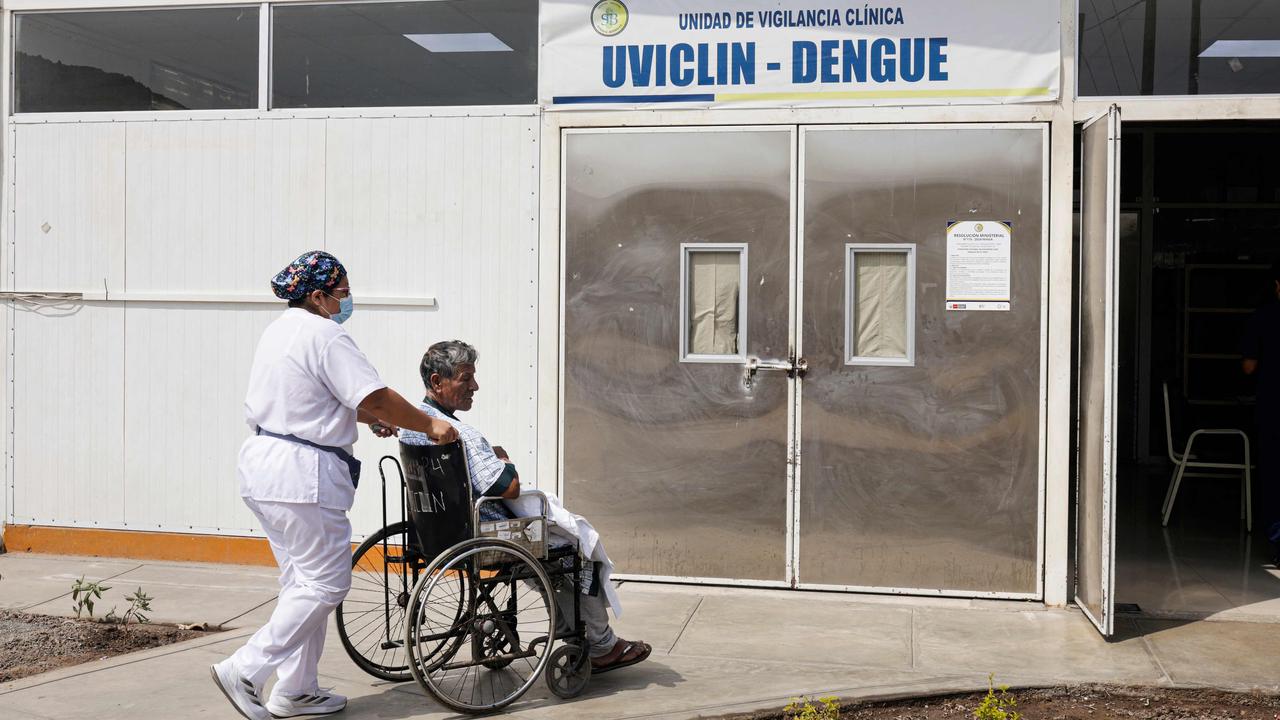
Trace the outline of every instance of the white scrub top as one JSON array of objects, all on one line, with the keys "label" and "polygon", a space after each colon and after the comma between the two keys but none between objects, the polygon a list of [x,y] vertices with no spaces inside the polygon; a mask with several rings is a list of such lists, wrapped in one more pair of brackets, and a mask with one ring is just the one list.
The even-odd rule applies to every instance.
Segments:
[{"label": "white scrub top", "polygon": [[[342,447],[348,451],[357,438],[357,407],[369,394],[387,386],[347,332],[337,323],[299,308],[290,308],[264,330],[254,357],[245,404],[246,421],[254,433],[258,427],[274,433],[291,435],[325,446]],[[354,499],[354,487],[346,464],[336,454],[300,444],[263,435],[253,435],[243,443],[237,464],[241,496],[260,501],[316,503],[325,508],[350,510]]]}]

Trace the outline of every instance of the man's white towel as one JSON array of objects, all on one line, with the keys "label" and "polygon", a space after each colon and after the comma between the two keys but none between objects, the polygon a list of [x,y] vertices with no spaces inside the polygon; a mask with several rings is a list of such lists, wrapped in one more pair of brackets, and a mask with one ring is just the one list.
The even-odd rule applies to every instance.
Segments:
[{"label": "man's white towel", "polygon": [[[599,581],[607,602],[616,617],[621,616],[621,606],[611,579],[613,568],[598,533],[587,519],[567,510],[558,496],[552,493],[545,493],[548,501],[547,517],[554,526],[549,529],[550,533],[578,542],[581,555],[588,560],[600,563]],[[540,515],[542,511],[541,504],[536,496],[524,495],[517,498],[503,501],[516,516],[523,517]]]}]

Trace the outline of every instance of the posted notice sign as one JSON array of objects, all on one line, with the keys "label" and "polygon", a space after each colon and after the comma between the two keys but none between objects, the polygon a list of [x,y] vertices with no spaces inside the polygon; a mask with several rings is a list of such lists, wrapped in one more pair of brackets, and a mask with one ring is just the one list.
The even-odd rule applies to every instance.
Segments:
[{"label": "posted notice sign", "polygon": [[833,0],[543,0],[540,13],[539,98],[545,108],[686,106],[771,107],[834,105],[968,104],[1054,101],[1059,95],[1060,37],[1060,0],[986,0],[962,3],[951,0],[900,0],[888,3]]},{"label": "posted notice sign", "polygon": [[990,221],[949,222],[947,229],[946,303],[947,311],[1006,311],[1010,310],[1011,224],[1004,222]]}]

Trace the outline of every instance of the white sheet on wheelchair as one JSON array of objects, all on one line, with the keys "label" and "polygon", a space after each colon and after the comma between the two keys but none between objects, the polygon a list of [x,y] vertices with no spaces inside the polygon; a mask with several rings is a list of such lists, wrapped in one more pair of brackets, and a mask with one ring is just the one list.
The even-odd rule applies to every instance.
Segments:
[{"label": "white sheet on wheelchair", "polygon": [[[548,531],[554,535],[559,535],[578,542],[581,555],[588,560],[600,563],[600,584],[607,602],[616,617],[621,616],[621,606],[611,579],[613,567],[597,531],[585,518],[567,510],[558,496],[549,492],[544,492],[548,502],[547,518],[555,525]],[[537,496],[523,496],[509,500],[504,500],[505,505],[518,517],[537,516],[543,511]]]}]

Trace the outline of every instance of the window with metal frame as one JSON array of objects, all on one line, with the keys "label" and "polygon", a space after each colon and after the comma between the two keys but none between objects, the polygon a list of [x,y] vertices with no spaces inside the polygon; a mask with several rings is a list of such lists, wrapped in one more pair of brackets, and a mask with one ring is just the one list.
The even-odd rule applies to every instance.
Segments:
[{"label": "window with metal frame", "polygon": [[681,289],[680,298],[681,338],[680,359],[686,362],[737,362],[745,359],[747,316],[746,290],[747,284],[747,245],[731,243],[688,243],[681,246]]},{"label": "window with metal frame", "polygon": [[908,244],[863,244],[851,243],[846,245],[845,280],[845,363],[851,365],[913,366],[915,361],[915,246]]},{"label": "window with metal frame", "polygon": [[538,0],[434,0],[427,2],[359,2],[272,6],[271,108],[523,105],[537,103]]},{"label": "window with metal frame", "polygon": [[257,108],[258,84],[259,7],[255,6],[68,12],[15,13],[14,113],[234,109]]}]

